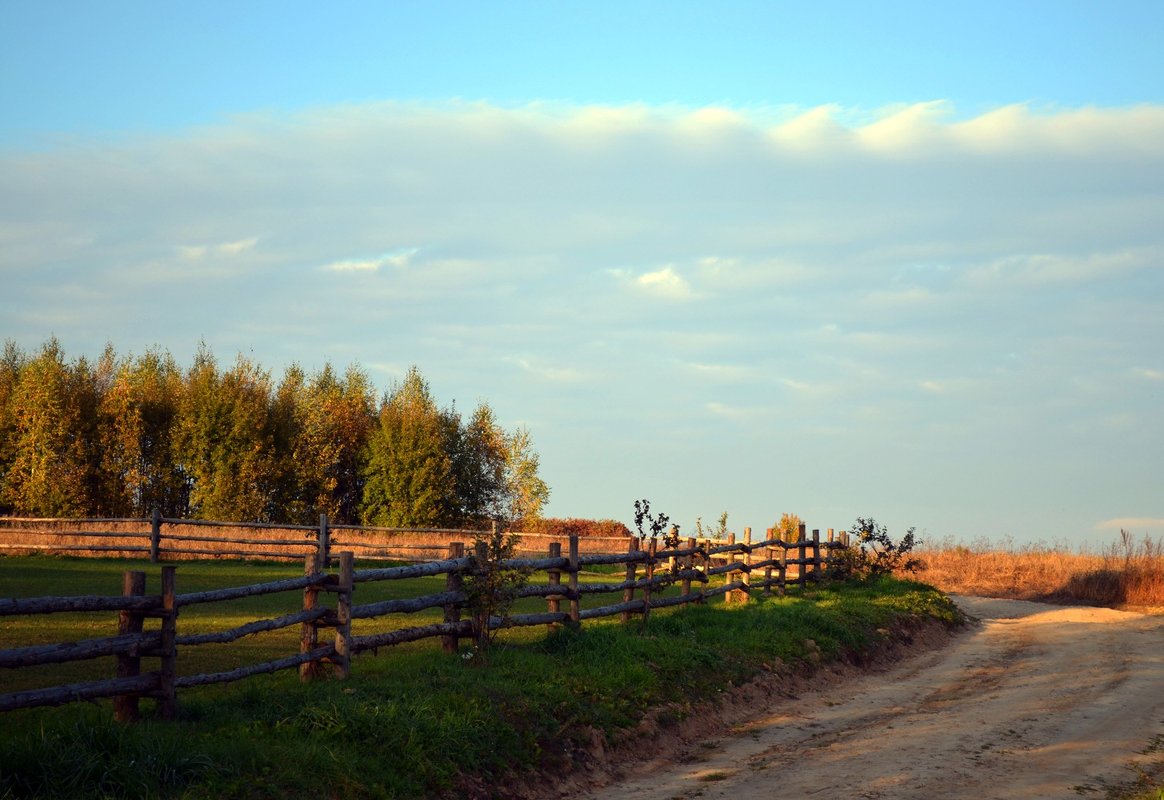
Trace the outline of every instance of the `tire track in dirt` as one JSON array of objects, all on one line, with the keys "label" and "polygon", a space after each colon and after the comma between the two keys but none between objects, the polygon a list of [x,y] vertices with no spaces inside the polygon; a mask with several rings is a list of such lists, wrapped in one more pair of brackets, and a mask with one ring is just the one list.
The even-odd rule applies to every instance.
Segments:
[{"label": "tire track in dirt", "polygon": [[730,736],[695,747],[684,763],[652,768],[650,774],[634,775],[589,796],[595,800],[656,800],[838,796],[865,798],[983,798],[1018,799],[1093,796],[1089,791],[1133,778],[1126,765],[1153,737],[1164,733],[1164,617],[1098,608],[1065,607],[1018,601],[956,596],[958,604],[979,623],[942,650],[926,652],[880,674],[864,676],[777,704]]}]

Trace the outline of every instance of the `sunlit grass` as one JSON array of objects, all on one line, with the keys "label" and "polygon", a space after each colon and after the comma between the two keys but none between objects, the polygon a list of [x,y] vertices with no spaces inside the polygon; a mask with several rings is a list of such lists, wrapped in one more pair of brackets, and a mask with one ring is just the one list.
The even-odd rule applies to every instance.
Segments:
[{"label": "sunlit grass", "polygon": [[1119,541],[1097,552],[1073,551],[1064,544],[997,545],[985,540],[966,545],[945,541],[918,550],[918,555],[926,565],[920,577],[945,591],[1010,598],[1114,606],[1164,607],[1164,542],[1145,536],[1137,540],[1125,531]]}]

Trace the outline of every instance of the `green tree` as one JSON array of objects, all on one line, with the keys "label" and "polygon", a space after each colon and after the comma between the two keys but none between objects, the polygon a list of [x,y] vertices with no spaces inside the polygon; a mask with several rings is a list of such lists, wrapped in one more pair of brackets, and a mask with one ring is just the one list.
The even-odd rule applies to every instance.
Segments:
[{"label": "green tree", "polygon": [[84,416],[88,393],[92,392],[93,372],[83,359],[67,365],[59,342],[54,337],[43,345],[40,354],[23,365],[8,402],[11,430],[11,457],[0,493],[0,500],[17,514],[64,517],[85,515],[91,507],[93,477],[90,467],[91,440],[88,436],[89,426]]},{"label": "green tree", "polygon": [[231,370],[220,375],[213,355],[204,345],[199,350],[188,373],[176,433],[176,451],[180,459],[180,468],[189,485],[190,513],[196,518],[247,521],[266,521],[270,512],[268,497],[277,481],[270,420],[271,388],[269,375],[240,354]]},{"label": "green tree", "polygon": [[445,448],[447,423],[433,400],[427,383],[417,368],[412,366],[403,380],[381,402],[378,424],[370,436],[361,517],[366,524],[394,527],[436,527],[448,523],[455,500],[455,480],[452,461]]},{"label": "green tree", "polygon": [[455,413],[448,415],[447,447],[452,457],[456,492],[455,524],[462,527],[486,528],[491,520],[504,519],[506,511],[506,463],[508,456],[508,442],[504,431],[497,422],[492,408],[485,403],[480,403],[466,425]]},{"label": "green tree", "polygon": [[17,429],[13,399],[27,358],[13,340],[6,340],[3,353],[0,357],[0,514],[11,513],[12,507],[4,498],[3,488],[9,471],[14,460],[17,437]]},{"label": "green tree", "polygon": [[292,364],[285,371],[271,401],[269,416],[274,461],[267,500],[266,516],[273,520],[297,524],[310,524],[314,521],[308,473],[317,467],[312,457],[303,458],[303,427],[301,412],[306,390],[306,376],[299,364]]},{"label": "green tree", "polygon": [[360,502],[363,490],[362,463],[375,420],[371,388],[366,375],[355,366],[349,368],[342,378],[337,377],[330,364],[307,380],[298,366],[289,368],[275,396],[272,415],[277,462],[277,487],[272,496],[272,518],[311,525],[323,512],[334,522],[345,524],[358,522]]},{"label": "green tree", "polygon": [[515,528],[534,523],[541,517],[541,513],[550,496],[550,488],[539,475],[540,457],[533,447],[532,438],[528,428],[522,427],[507,437],[507,451],[505,465],[505,516],[508,524]]},{"label": "green tree", "polygon": [[184,392],[181,370],[170,354],[152,350],[139,357],[133,365],[129,377],[133,391],[136,396],[140,422],[138,443],[140,462],[138,472],[139,484],[135,492],[137,515],[145,516],[155,508],[170,516],[185,516],[188,511],[188,491],[178,467],[174,449],[175,431]]}]

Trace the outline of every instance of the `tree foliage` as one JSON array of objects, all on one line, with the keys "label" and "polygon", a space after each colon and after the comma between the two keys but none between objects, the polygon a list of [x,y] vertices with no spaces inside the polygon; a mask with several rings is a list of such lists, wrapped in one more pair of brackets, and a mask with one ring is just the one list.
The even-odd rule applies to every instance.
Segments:
[{"label": "tree foliage", "polygon": [[59,342],[54,338],[44,344],[39,355],[23,364],[7,402],[6,416],[10,421],[9,460],[4,469],[4,483],[0,493],[0,500],[16,513],[52,516],[79,516],[93,506],[89,465],[92,440],[86,438],[93,421],[84,416],[91,403],[93,372],[83,359],[70,365],[66,363]]},{"label": "tree foliage", "polygon": [[550,491],[538,474],[538,457],[528,430],[504,431],[490,406],[482,402],[465,420],[454,406],[440,408],[416,366],[377,403],[369,376],[355,364],[340,375],[328,364],[312,375],[292,364],[277,384],[263,367],[242,355],[224,370],[208,347],[200,345],[188,370],[181,370],[170,354],[151,349],[139,357],[119,357],[109,345],[97,361],[67,360],[58,340],[51,339],[30,357],[9,340],[0,355],[0,514],[31,516],[147,516],[154,507],[173,517],[314,524],[323,513],[336,523],[368,523],[406,527],[487,527],[493,519],[511,525],[537,519]]},{"label": "tree foliage", "polygon": [[780,520],[774,525],[774,531],[781,540],[789,543],[798,541],[800,537],[800,531],[802,522],[799,516],[794,514],[783,513]]},{"label": "tree foliage", "polygon": [[394,527],[437,527],[450,518],[455,505],[455,487],[452,457],[447,447],[447,422],[433,400],[428,385],[416,367],[411,367],[404,380],[385,396],[380,409],[378,426],[371,435],[362,517],[366,524]]}]

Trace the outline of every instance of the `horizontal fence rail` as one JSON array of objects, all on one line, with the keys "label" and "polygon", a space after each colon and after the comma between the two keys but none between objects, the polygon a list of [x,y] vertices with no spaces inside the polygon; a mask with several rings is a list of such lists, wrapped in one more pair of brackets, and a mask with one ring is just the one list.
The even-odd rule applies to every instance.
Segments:
[{"label": "horizontal fence rail", "polygon": [[[440,638],[445,652],[458,653],[462,639],[483,647],[490,632],[508,628],[569,625],[606,617],[647,619],[653,610],[723,598],[723,602],[745,602],[752,593],[783,593],[791,583],[802,587],[822,577],[838,550],[847,546],[847,537],[822,539],[815,529],[809,538],[802,525],[798,539],[788,542],[768,532],[769,539],[753,543],[746,528],[743,542],[688,539],[680,546],[660,550],[658,539],[630,539],[624,552],[581,554],[579,536],[548,542],[545,556],[490,560],[485,538],[478,536],[473,553],[467,555],[464,542],[445,543],[444,557],[423,563],[356,570],[353,551],[334,551],[324,521],[312,548],[303,557],[303,576],[236,587],[180,594],[176,591],[178,565],[161,566],[161,593],[147,596],[144,571],[125,572],[121,596],[43,597],[0,599],[0,617],[77,612],[118,612],[117,635],[0,650],[0,668],[21,669],[112,656],[116,657],[116,676],[111,679],[0,694],[0,711],[112,697],[117,720],[137,720],[140,697],[156,698],[158,716],[169,719],[175,714],[178,689],[233,681],[286,669],[298,669],[303,681],[329,674],[345,679],[350,673],[352,656],[422,639]],[[206,644],[228,644],[248,636],[299,626],[300,652],[269,661],[212,673],[178,676],[177,665],[182,650]],[[220,631],[180,634],[176,626],[181,608],[285,592],[301,593],[300,609]],[[499,570],[528,576],[509,598],[542,598],[545,612],[488,614],[497,605],[473,604],[465,580],[480,580]],[[444,592],[352,605],[356,585],[444,575]],[[353,622],[426,611],[440,608],[444,619],[382,632],[353,632]],[[621,567],[621,581],[579,584],[579,572],[594,567]],[[614,601],[582,609],[582,598],[605,596]],[[142,658],[157,660],[157,669],[142,673]],[[159,627],[145,631],[146,620],[156,620]]]},{"label": "horizontal fence rail", "polygon": [[[39,553],[105,557],[149,557],[152,563],[208,558],[300,561],[322,545],[329,552],[349,549],[361,560],[428,562],[440,558],[451,539],[471,540],[489,531],[443,528],[399,528],[332,524],[324,514],[317,526],[212,521],[168,518],[157,512],[150,518],[64,519],[0,517],[0,553]],[[584,536],[580,545],[585,553],[625,553],[630,536]],[[564,535],[517,532],[519,552],[526,554],[544,552],[549,541],[567,541]]]}]

